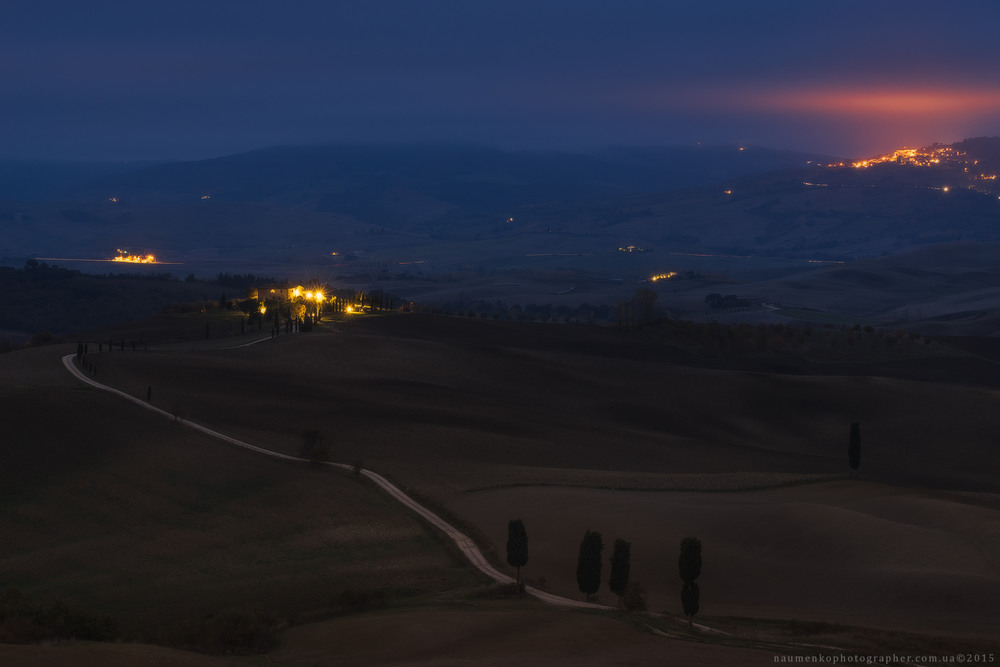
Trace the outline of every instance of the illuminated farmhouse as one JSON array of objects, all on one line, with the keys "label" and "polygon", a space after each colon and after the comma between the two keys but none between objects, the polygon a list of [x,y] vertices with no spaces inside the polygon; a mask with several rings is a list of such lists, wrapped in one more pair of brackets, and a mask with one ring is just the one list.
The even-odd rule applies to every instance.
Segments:
[{"label": "illuminated farmhouse", "polygon": [[153,264],[158,263],[154,255],[153,254],[139,255],[135,255],[126,250],[118,249],[118,255],[112,258],[112,261],[117,262],[149,264]]},{"label": "illuminated farmhouse", "polygon": [[274,320],[276,328],[282,324],[305,331],[322,320],[324,315],[332,314],[349,315],[369,312],[393,310],[398,306],[398,298],[381,290],[370,292],[347,290],[333,290],[324,285],[310,286],[279,284],[250,288],[239,307],[253,319]]}]

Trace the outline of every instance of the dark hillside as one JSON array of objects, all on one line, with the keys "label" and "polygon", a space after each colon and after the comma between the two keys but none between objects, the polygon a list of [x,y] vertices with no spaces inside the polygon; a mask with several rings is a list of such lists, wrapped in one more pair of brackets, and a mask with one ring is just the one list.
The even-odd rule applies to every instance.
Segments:
[{"label": "dark hillside", "polygon": [[195,162],[173,163],[97,181],[78,191],[78,199],[104,198],[106,192],[116,192],[125,201],[189,200],[207,195],[229,200],[268,201],[280,205],[299,205],[307,201],[324,201],[324,207],[370,205],[381,194],[401,187],[463,207],[497,208],[553,199],[592,197],[623,191],[661,191],[709,183],[744,174],[803,165],[817,156],[759,148],[740,150],[735,147],[709,147],[646,149],[619,148],[590,154],[551,152],[515,152],[475,146],[419,145],[342,145],[274,148]]},{"label": "dark hillside", "polygon": [[15,160],[0,160],[0,201],[42,202],[69,198],[71,192],[90,182],[118,174],[151,166],[152,162],[70,162]]}]

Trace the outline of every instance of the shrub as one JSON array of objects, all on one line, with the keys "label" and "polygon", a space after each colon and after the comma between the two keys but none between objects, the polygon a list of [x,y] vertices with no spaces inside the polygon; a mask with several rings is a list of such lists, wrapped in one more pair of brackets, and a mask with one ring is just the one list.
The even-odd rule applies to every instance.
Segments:
[{"label": "shrub", "polygon": [[648,609],[648,603],[646,591],[640,582],[631,582],[626,589],[625,593],[621,600],[621,605],[624,610],[632,612],[645,611]]},{"label": "shrub", "polygon": [[522,582],[509,582],[507,583],[499,584],[497,590],[498,597],[503,598],[512,598],[521,597],[525,591],[525,584]]},{"label": "shrub", "polygon": [[78,609],[71,607],[61,600],[56,600],[47,606],[36,603],[16,588],[9,588],[0,595],[0,643],[27,643],[56,639],[75,639],[97,641],[113,641],[119,637],[118,623],[109,617],[97,617]]}]

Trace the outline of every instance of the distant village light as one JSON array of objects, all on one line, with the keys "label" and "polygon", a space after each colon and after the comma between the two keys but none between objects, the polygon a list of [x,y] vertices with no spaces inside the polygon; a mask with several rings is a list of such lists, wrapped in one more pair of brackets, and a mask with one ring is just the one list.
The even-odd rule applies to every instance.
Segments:
[{"label": "distant village light", "polygon": [[133,255],[127,250],[118,249],[118,255],[111,260],[116,262],[137,263],[145,263],[150,264],[157,263],[154,254],[140,255]]}]

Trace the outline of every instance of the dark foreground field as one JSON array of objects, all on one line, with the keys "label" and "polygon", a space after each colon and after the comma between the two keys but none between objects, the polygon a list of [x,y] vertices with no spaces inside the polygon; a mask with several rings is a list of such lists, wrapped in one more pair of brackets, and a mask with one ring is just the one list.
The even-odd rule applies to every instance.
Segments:
[{"label": "dark foreground field", "polygon": [[[676,550],[681,537],[697,535],[705,546],[701,614],[710,622],[723,616],[795,619],[965,637],[994,637],[1000,618],[1000,484],[994,435],[1000,427],[994,388],[957,382],[830,374],[794,376],[680,366],[677,354],[656,341],[616,330],[401,316],[350,321],[329,332],[292,335],[236,349],[170,349],[91,355],[100,379],[144,398],[151,387],[154,404],[265,447],[297,454],[303,430],[320,430],[331,444],[332,460],[358,462],[392,477],[479,532],[502,557],[507,519],[522,518],[528,528],[531,554],[525,577],[560,594],[579,597],[573,577],[578,542],[587,528],[603,532],[607,553],[615,537],[633,542],[633,578],[644,582],[652,610],[679,616]],[[381,588],[407,600],[482,585],[413,520],[354,478],[256,459],[75,384],[56,363],[57,355],[44,348],[2,357],[5,419],[20,447],[7,447],[3,534],[13,536],[0,562],[9,582],[35,593],[59,596],[151,625],[232,606],[263,605],[285,615],[332,607],[344,588]],[[849,422],[863,424],[861,474],[848,474],[846,451]],[[405,622],[431,628],[429,617],[419,613]]]}]

